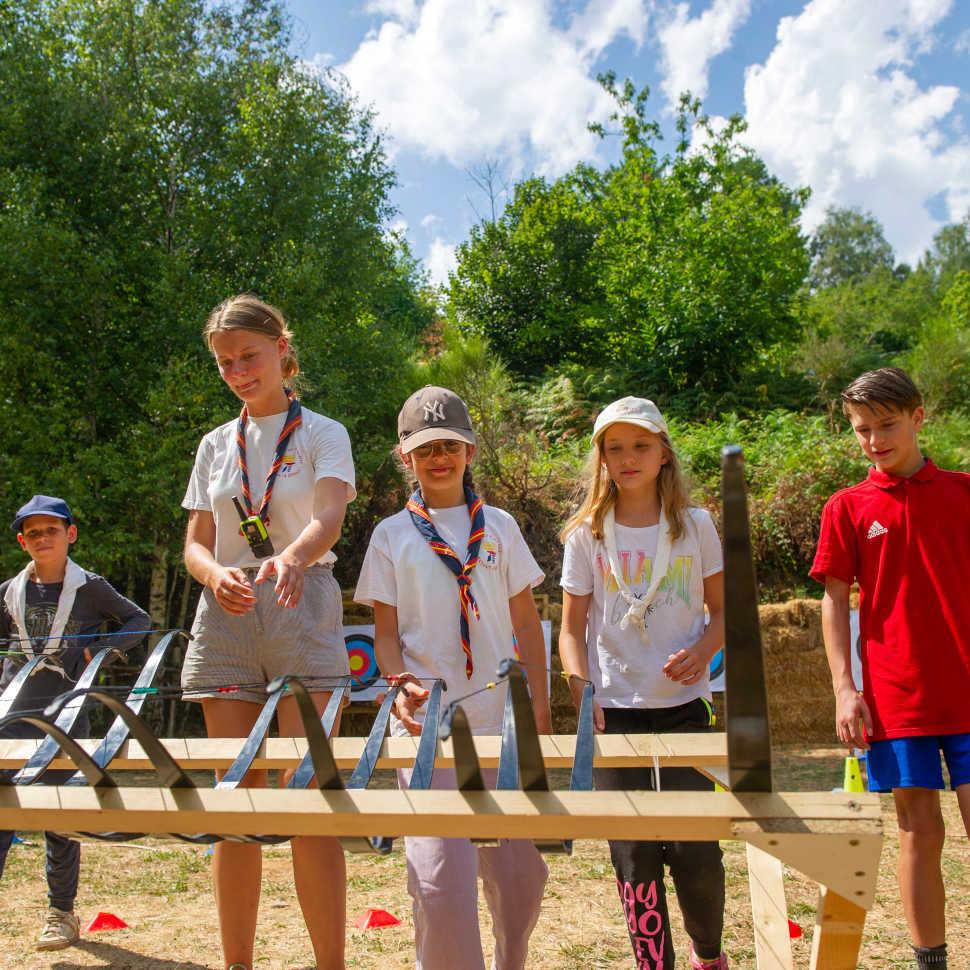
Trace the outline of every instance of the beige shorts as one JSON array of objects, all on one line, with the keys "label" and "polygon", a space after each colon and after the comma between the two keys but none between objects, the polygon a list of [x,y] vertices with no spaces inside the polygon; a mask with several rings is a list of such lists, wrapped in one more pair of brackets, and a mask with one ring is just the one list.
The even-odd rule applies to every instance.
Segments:
[{"label": "beige shorts", "polygon": [[[278,606],[273,580],[254,586],[257,603],[254,609],[243,616],[230,615],[217,605],[210,590],[206,588],[200,598],[192,630],[192,637],[184,659],[181,682],[185,700],[199,701],[208,696],[262,702],[266,701],[264,686],[279,675],[331,679],[350,675],[342,624],[342,601],[340,589],[329,567],[315,565],[306,569],[302,594],[298,607],[291,609]],[[310,681],[305,685],[311,691],[330,691],[332,684]],[[218,689],[237,685],[240,689],[229,692]],[[245,570],[252,580],[257,570]]]}]

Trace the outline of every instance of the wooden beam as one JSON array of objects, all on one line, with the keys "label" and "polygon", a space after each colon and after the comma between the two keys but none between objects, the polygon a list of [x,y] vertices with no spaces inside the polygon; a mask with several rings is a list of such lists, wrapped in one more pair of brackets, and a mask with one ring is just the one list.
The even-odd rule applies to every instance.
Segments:
[{"label": "wooden beam", "polygon": [[397,790],[338,791],[255,789],[238,790],[131,788],[101,789],[61,786],[0,787],[0,829],[138,832],[153,834],[190,833],[362,836],[443,835],[474,838],[607,839],[622,830],[625,838],[640,840],[712,840],[737,838],[739,822],[752,822],[762,829],[797,819],[804,832],[880,833],[881,819],[878,797],[827,793],[732,793],[642,792],[401,791]]},{"label": "wooden beam", "polygon": [[856,970],[862,939],[866,914],[865,910],[825,886],[821,886],[812,946],[810,966],[811,970]]},{"label": "wooden beam", "polygon": [[[726,742],[724,733],[695,734],[645,735],[600,735],[594,739],[594,762],[597,767],[628,767],[652,763],[655,754],[663,767],[715,768],[726,765]],[[244,739],[201,739],[162,739],[162,743],[180,766],[186,770],[226,769],[241,749]],[[308,748],[304,738],[269,738],[263,744],[253,764],[254,769],[289,769],[299,763]],[[391,769],[412,767],[417,751],[418,738],[385,738],[377,768]],[[575,749],[575,735],[540,736],[546,768],[571,768]],[[18,769],[29,759],[41,742],[34,740],[0,740],[0,769]],[[127,741],[108,767],[108,771],[151,770],[151,764],[138,742]],[[352,769],[360,758],[366,738],[337,738],[332,741],[335,758],[340,769]],[[499,736],[476,736],[475,744],[482,767],[497,767],[501,740]],[[437,767],[453,767],[452,743],[439,741]],[[66,757],[59,754],[51,764],[51,768],[60,769],[75,767]],[[81,746],[91,754],[96,749],[100,740],[80,740]]]},{"label": "wooden beam", "polygon": [[757,966],[758,970],[793,970],[793,960],[786,905],[782,861],[748,842],[746,849]]},{"label": "wooden beam", "polygon": [[795,833],[780,832],[767,834],[752,832],[755,823],[743,821],[735,824],[738,837],[772,855],[821,885],[825,885],[864,910],[870,910],[874,903],[882,843],[881,833],[858,831]]}]

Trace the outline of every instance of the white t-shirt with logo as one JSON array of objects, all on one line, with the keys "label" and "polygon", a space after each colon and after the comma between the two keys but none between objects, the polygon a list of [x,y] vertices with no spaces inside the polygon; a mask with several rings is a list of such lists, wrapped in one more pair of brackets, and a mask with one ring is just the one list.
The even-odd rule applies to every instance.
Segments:
[{"label": "white t-shirt with logo", "polygon": [[[356,496],[355,475],[349,437],[345,428],[337,421],[303,408],[301,425],[294,430],[286,447],[283,462],[275,481],[269,507],[268,532],[276,552],[282,552],[302,531],[312,519],[315,484],[321,478],[332,477],[345,482],[348,503]],[[206,434],[199,445],[192,474],[182,504],[183,508],[212,511],[216,525],[215,560],[222,565],[232,567],[258,566],[261,561],[254,556],[246,540],[239,532],[239,517],[231,498],[236,495],[243,505],[236,433],[237,418]],[[253,509],[258,509],[265,489],[266,476],[275,458],[276,445],[288,412],[261,417],[249,417],[246,427],[247,468]],[[317,561],[327,565],[337,559],[331,550]]]},{"label": "white t-shirt with logo", "polygon": [[[471,589],[479,607],[480,619],[470,618],[470,640],[474,665],[472,679],[466,677],[464,652],[460,641],[458,588],[455,576],[431,549],[405,509],[379,523],[372,534],[355,593],[355,601],[372,606],[377,602],[395,607],[405,669],[422,679],[440,677],[446,680],[445,704],[494,681],[499,662],[516,654],[508,600],[525,589],[537,586],[544,577],[513,518],[502,510],[485,505],[485,534],[479,552],[479,561],[473,573]],[[505,689],[484,690],[461,703],[475,734],[497,734],[501,731]],[[440,535],[463,560],[466,555],[471,522],[466,505],[442,509],[428,509]],[[396,736],[408,733],[395,719],[391,725]]]},{"label": "white t-shirt with logo", "polygon": [[[589,523],[582,524],[566,541],[561,584],[565,591],[578,596],[592,594],[587,623],[587,640],[590,676],[596,687],[595,697],[603,707],[628,708],[661,708],[677,706],[700,697],[710,697],[708,673],[696,684],[685,685],[670,680],[661,672],[670,655],[695,643],[704,632],[705,622],[703,580],[723,570],[721,543],[710,515],[703,509],[689,508],[685,517],[685,534],[672,545],[668,570],[654,597],[647,622],[650,643],[645,645],[637,628],[632,624],[622,631],[619,625],[628,608],[613,579],[604,543],[593,538]],[[660,526],[634,528],[616,524],[617,553],[628,587],[633,594],[643,594],[650,585]]]}]

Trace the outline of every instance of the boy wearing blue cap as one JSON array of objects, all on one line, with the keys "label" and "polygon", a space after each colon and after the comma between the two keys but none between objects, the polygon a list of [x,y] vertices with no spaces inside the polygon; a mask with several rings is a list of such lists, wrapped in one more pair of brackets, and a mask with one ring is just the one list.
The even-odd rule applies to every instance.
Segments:
[{"label": "boy wearing blue cap", "polygon": [[[47,659],[32,674],[17,696],[11,712],[42,709],[59,694],[71,689],[91,657],[107,644],[121,653],[140,642],[151,622],[147,614],[100,577],[79,567],[67,555],[78,534],[68,503],[57,497],[36,495],[18,511],[12,525],[20,545],[30,557],[30,562],[19,574],[0,585],[0,637],[14,644],[0,671],[0,694],[27,660],[42,653]],[[46,832],[46,872],[51,906],[36,946],[40,950],[57,950],[71,945],[79,939],[79,921],[73,910],[79,880],[80,843],[52,832]],[[0,727],[0,738],[40,737],[39,731],[21,723]],[[100,644],[96,635],[105,620],[120,624],[119,634]],[[0,877],[14,832],[0,831]],[[90,732],[83,714],[73,733],[84,737]]]}]

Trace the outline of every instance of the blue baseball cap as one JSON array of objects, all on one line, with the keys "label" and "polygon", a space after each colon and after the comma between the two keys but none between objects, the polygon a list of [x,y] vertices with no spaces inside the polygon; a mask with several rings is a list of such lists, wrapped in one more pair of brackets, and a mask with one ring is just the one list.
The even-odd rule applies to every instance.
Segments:
[{"label": "blue baseball cap", "polygon": [[67,503],[62,499],[55,497],[43,495],[34,495],[27,503],[18,510],[11,526],[15,533],[19,533],[25,519],[31,516],[40,515],[52,516],[64,519],[67,525],[73,524],[73,516]]}]

